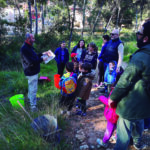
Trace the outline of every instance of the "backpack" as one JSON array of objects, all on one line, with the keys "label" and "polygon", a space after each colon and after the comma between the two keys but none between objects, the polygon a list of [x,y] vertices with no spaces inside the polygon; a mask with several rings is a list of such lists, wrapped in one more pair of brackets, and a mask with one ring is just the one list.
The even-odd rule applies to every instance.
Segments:
[{"label": "backpack", "polygon": [[62,90],[65,94],[70,95],[74,93],[76,89],[77,85],[77,82],[75,78],[71,76],[68,77],[63,80],[62,86]]}]

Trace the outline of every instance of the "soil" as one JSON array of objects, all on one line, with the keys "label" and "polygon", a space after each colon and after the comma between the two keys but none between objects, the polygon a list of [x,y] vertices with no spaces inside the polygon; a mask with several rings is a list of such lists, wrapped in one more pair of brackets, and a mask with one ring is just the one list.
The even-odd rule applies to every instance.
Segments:
[{"label": "soil", "polygon": [[[103,114],[104,112],[104,104],[101,103],[98,99],[99,96],[104,94],[100,93],[100,89],[93,87],[91,91],[90,97],[87,101],[87,115],[82,117],[82,116],[75,115],[76,111],[76,110],[74,107],[73,109],[70,116],[66,116],[66,119],[69,124],[67,131],[64,132],[64,135],[68,141],[72,146],[71,150],[78,150],[82,149],[91,150],[91,149],[96,150],[102,150],[106,148],[99,148],[97,142],[96,143],[97,138],[98,138],[102,139],[105,131],[107,122]],[[143,142],[148,145],[148,146],[147,150],[150,150],[150,131],[148,131],[143,133]],[[105,150],[113,150],[115,143],[115,141],[110,140],[110,143],[107,149]],[[130,145],[129,150],[134,150],[133,146],[131,146]],[[94,86],[96,83],[96,81],[94,81],[93,84]]]}]

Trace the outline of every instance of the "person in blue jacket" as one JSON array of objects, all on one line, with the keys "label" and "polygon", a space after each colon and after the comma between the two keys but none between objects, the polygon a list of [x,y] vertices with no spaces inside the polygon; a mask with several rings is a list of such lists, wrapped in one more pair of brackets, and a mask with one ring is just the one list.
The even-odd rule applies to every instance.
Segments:
[{"label": "person in blue jacket", "polygon": [[62,41],[60,45],[61,46],[57,48],[54,53],[55,53],[55,58],[57,65],[58,73],[60,76],[60,78],[63,74],[64,69],[66,64],[69,60],[69,53],[67,47],[66,49],[66,45],[65,41]]},{"label": "person in blue jacket", "polygon": [[105,68],[104,66],[104,62],[102,58],[104,51],[107,45],[109,40],[110,40],[110,37],[107,35],[103,35],[103,42],[101,51],[98,57],[99,62],[98,65],[98,80],[96,86],[97,88],[98,86],[98,88],[102,86],[104,81],[104,73],[107,65],[105,63]]}]

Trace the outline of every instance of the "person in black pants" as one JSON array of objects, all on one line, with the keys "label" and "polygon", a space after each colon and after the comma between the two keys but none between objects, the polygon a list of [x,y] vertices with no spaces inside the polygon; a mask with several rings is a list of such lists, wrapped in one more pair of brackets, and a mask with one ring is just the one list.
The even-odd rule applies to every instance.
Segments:
[{"label": "person in black pants", "polygon": [[59,73],[60,77],[63,75],[63,72],[66,64],[69,60],[69,53],[67,48],[66,47],[66,43],[63,41],[62,41],[59,48],[56,49],[54,53],[55,53],[55,59],[57,63],[58,75]]},{"label": "person in black pants", "polygon": [[102,86],[102,82],[104,82],[104,76],[105,68],[104,70],[105,66],[104,68],[104,63],[102,59],[103,53],[105,49],[105,48],[107,45],[110,38],[108,35],[103,35],[103,41],[101,53],[99,55],[98,60],[99,58],[98,69],[98,80],[96,86],[97,87],[98,87]]}]

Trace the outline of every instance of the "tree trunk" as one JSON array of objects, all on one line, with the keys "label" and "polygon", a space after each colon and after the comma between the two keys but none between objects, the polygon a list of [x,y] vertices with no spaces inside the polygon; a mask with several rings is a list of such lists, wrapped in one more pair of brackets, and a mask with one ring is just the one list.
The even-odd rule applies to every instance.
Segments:
[{"label": "tree trunk", "polygon": [[31,3],[32,2],[28,1],[28,5],[29,13],[30,27],[30,33],[32,33],[32,22],[31,9]]},{"label": "tree trunk", "polygon": [[86,0],[84,0],[83,11],[83,16],[82,25],[83,25],[81,33],[82,39],[83,37],[83,35],[85,23],[85,14],[86,4]]},{"label": "tree trunk", "polygon": [[37,7],[36,0],[34,0],[35,9],[36,19],[35,34],[36,36],[38,33],[38,18]]},{"label": "tree trunk", "polygon": [[92,34],[93,36],[95,31],[95,30],[99,16],[100,16],[101,12],[103,6],[104,0],[102,0],[101,6],[97,16],[93,27]]},{"label": "tree trunk", "polygon": [[107,32],[107,28],[108,28],[112,18],[114,13],[116,9],[116,7],[114,5],[113,8],[111,15],[107,24],[106,23],[104,34]]},{"label": "tree trunk", "polygon": [[43,3],[42,3],[41,7],[42,15],[41,13],[42,19],[42,32],[45,32],[44,19],[44,10]]},{"label": "tree trunk", "polygon": [[119,6],[118,11],[116,23],[116,30],[118,28],[119,20],[120,12],[120,8]]},{"label": "tree trunk", "polygon": [[68,22],[69,30],[70,32],[71,28],[71,19],[69,6],[67,2],[66,3],[68,15],[69,24]]},{"label": "tree trunk", "polygon": [[137,32],[138,28],[138,9],[136,4],[136,24],[135,29]]},{"label": "tree trunk", "polygon": [[70,48],[72,37],[74,26],[75,14],[76,4],[76,0],[74,0],[73,4],[74,3],[73,13],[72,24],[72,25],[70,33],[69,44],[68,45],[68,49],[70,49]]},{"label": "tree trunk", "polygon": [[143,5],[143,0],[142,0],[140,6],[140,15],[141,23],[143,19],[142,20],[143,12],[143,7],[144,3]]},{"label": "tree trunk", "polygon": [[21,15],[20,9],[18,5],[18,2],[15,0],[14,1],[15,5],[18,10],[19,16],[20,19]]},{"label": "tree trunk", "polygon": [[66,1],[62,0],[63,2],[63,9],[65,9],[65,2]]},{"label": "tree trunk", "polygon": [[120,0],[117,0],[116,2],[117,8],[118,6],[118,11],[116,23],[116,28],[118,28],[119,21],[120,11],[121,9],[120,4]]}]

